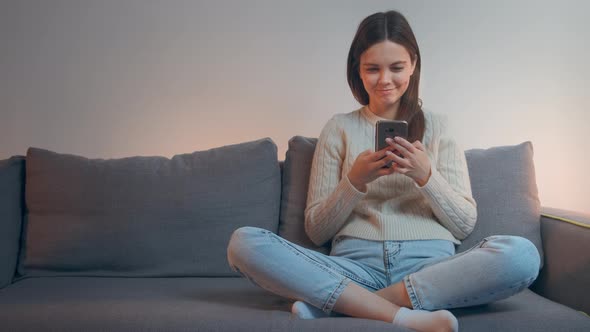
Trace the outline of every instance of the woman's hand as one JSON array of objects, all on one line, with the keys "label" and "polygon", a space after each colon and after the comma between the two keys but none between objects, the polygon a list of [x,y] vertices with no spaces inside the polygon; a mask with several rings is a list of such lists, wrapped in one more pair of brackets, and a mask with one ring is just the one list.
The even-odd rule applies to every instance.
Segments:
[{"label": "woman's hand", "polygon": [[390,148],[385,148],[376,152],[372,152],[372,150],[367,150],[358,155],[351,169],[348,174],[348,178],[351,183],[358,190],[362,192],[367,192],[366,184],[367,184],[382,176],[391,174],[395,172],[395,164],[392,164],[391,167],[383,167],[392,161],[393,161],[394,154],[390,150]]},{"label": "woman's hand", "polygon": [[399,166],[395,168],[395,172],[403,174],[413,179],[421,187],[427,183],[431,174],[431,163],[425,151],[424,145],[418,140],[412,143],[401,137],[395,137],[395,140],[387,139],[385,140],[393,149],[398,151],[404,158],[400,157],[394,154],[392,160]]}]

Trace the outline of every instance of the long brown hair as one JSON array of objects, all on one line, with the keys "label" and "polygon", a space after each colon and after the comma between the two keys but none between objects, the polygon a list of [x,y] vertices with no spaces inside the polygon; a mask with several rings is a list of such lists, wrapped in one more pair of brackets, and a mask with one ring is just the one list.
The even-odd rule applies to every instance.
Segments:
[{"label": "long brown hair", "polygon": [[365,18],[360,24],[350,47],[347,64],[347,75],[348,83],[355,98],[361,105],[369,105],[369,96],[364,87],[360,77],[359,68],[361,55],[369,48],[375,44],[388,40],[405,47],[411,58],[412,62],[416,63],[414,72],[410,79],[409,86],[401,98],[400,105],[395,120],[406,120],[409,125],[409,141],[422,140],[425,129],[425,121],[422,109],[422,101],[418,98],[421,64],[421,59],[417,41],[409,24],[403,15],[396,11],[388,11],[373,14]]}]

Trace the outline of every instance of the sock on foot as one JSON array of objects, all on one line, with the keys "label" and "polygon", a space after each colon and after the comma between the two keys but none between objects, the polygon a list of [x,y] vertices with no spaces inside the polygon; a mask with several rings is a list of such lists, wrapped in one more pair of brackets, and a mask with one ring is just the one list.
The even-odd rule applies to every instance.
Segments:
[{"label": "sock on foot", "polygon": [[440,310],[433,312],[422,310],[411,310],[402,306],[393,318],[393,323],[405,326],[421,332],[436,331],[447,331],[458,332],[458,322],[455,316],[447,310]]},{"label": "sock on foot", "polygon": [[330,317],[330,315],[319,309],[305,302],[297,301],[293,303],[291,310],[292,314],[302,319],[313,319],[325,317]]}]

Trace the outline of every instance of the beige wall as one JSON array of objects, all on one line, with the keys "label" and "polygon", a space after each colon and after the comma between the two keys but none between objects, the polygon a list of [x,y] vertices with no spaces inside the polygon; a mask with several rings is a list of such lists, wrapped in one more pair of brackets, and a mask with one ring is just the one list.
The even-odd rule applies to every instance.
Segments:
[{"label": "beige wall", "polygon": [[590,22],[586,18],[590,5],[588,1],[294,1],[68,0],[0,0],[0,158],[25,153],[29,145],[91,157],[109,158],[136,155],[172,155],[270,136],[279,146],[279,157],[283,159],[289,137],[296,135],[317,136],[325,122],[335,113],[348,112],[358,107],[348,89],[345,76],[346,55],[357,26],[363,17],[379,10],[398,9],[406,15],[415,30],[423,56],[421,96],[427,109],[449,114],[456,139],[466,148],[479,148],[533,141],[537,175],[542,204],[590,212],[589,133]]}]

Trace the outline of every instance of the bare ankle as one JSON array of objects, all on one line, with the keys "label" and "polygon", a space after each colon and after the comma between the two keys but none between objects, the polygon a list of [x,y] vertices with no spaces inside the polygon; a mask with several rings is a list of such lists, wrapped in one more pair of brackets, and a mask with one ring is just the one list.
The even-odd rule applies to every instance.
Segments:
[{"label": "bare ankle", "polygon": [[375,294],[381,297],[398,306],[413,309],[413,306],[410,299],[404,284],[402,281],[377,291]]}]

